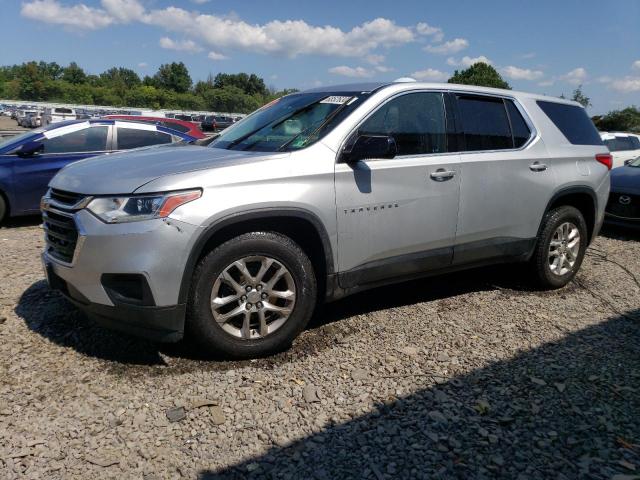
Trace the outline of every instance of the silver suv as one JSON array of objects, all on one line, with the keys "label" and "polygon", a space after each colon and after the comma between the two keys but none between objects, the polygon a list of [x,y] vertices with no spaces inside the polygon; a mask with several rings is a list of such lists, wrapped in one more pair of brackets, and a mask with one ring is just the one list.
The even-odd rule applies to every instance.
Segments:
[{"label": "silver suv", "polygon": [[459,85],[406,82],[336,86],[291,94],[269,104],[226,130],[207,147],[188,145],[161,146],[80,161],[64,168],[52,181],[42,204],[46,242],[43,258],[49,283],[102,324],[159,341],[178,341],[185,332],[211,352],[228,357],[243,358],[269,354],[289,346],[306,325],[317,304],[380,285],[497,262],[526,262],[542,288],[561,288],[575,276],[589,243],[599,231],[609,191],[610,155],[584,109],[574,102],[526,93]]}]

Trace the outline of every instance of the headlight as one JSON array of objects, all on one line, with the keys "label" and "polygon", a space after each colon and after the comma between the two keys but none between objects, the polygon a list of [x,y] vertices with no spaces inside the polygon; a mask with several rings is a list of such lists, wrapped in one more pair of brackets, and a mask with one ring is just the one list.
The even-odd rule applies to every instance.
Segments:
[{"label": "headlight", "polygon": [[94,198],[86,208],[106,223],[120,223],[167,217],[177,208],[184,204],[200,198],[202,193],[199,189],[190,191],[174,192],[159,194],[127,196],[101,197]]}]

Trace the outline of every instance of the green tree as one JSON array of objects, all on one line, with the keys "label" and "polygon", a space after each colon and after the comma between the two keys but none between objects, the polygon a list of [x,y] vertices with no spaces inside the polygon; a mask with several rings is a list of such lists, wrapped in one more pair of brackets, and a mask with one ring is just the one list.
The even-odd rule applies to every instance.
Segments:
[{"label": "green tree", "polygon": [[254,94],[265,95],[269,93],[263,79],[254,74],[241,73],[233,74],[219,73],[214,80],[214,88],[223,88],[232,86],[238,88],[248,95],[256,95]]},{"label": "green tree", "polygon": [[493,67],[483,62],[477,62],[466,69],[460,71],[456,70],[451,78],[449,78],[448,83],[483,86],[506,89],[512,89],[509,85]]},{"label": "green tree", "polygon": [[174,63],[161,65],[157,73],[155,74],[154,79],[157,87],[172,90],[178,93],[185,93],[190,90],[192,84],[192,80],[186,67],[183,62]]},{"label": "green tree", "polygon": [[571,99],[581,104],[585,108],[592,106],[591,101],[590,103],[590,98],[585,95],[582,90],[582,85],[579,85],[574,91]]},{"label": "green tree", "polygon": [[593,118],[595,125],[599,130],[608,131],[628,131],[640,133],[640,109],[634,106],[633,106],[620,110],[612,111],[603,116]]},{"label": "green tree", "polygon": [[22,65],[19,75],[19,84],[18,95],[20,99],[27,100],[43,100],[44,98],[45,85],[36,62],[29,62]]},{"label": "green tree", "polygon": [[75,84],[81,84],[85,82],[87,77],[83,69],[78,66],[76,62],[71,62],[68,66],[63,69],[62,75],[62,79],[70,83]]}]

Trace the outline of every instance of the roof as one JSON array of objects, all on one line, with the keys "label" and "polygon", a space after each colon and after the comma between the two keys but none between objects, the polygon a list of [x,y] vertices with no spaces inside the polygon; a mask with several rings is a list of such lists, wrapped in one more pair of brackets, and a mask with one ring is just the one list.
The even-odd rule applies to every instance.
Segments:
[{"label": "roof", "polygon": [[302,93],[340,92],[372,92],[383,87],[392,84],[389,82],[367,82],[365,83],[356,83],[336,85],[328,86],[324,86],[312,89],[306,90]]}]

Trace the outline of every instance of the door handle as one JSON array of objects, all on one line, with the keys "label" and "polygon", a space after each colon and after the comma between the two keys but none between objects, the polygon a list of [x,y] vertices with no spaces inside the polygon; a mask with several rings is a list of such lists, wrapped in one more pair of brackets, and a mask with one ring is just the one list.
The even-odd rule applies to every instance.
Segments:
[{"label": "door handle", "polygon": [[547,165],[545,164],[540,163],[536,161],[533,164],[529,165],[530,170],[535,172],[539,172],[544,171],[547,169]]},{"label": "door handle", "polygon": [[447,180],[451,178],[455,175],[456,171],[446,170],[442,168],[441,168],[430,174],[431,179],[435,180],[436,181],[443,181]]}]

